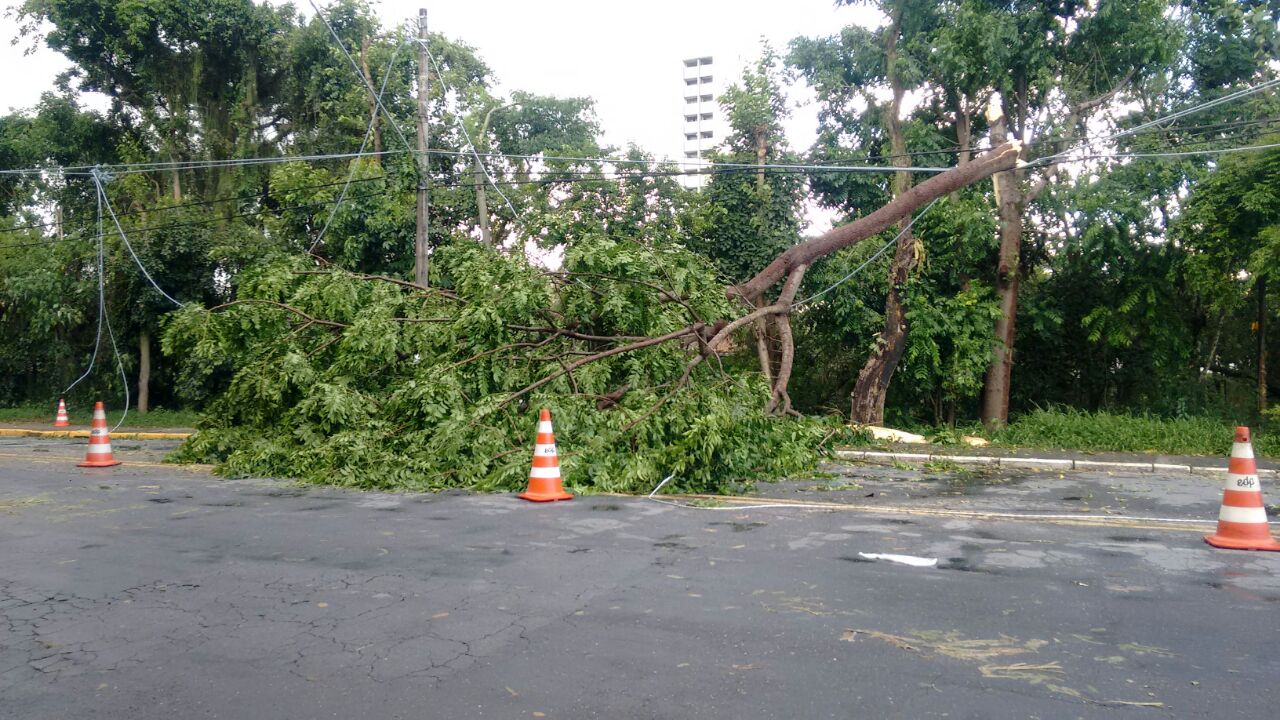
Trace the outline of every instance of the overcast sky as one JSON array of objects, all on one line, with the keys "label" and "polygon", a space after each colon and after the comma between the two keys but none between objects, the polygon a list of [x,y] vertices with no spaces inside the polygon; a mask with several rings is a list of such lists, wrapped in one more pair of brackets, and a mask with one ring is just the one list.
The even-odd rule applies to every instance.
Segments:
[{"label": "overcast sky", "polygon": [[[853,22],[875,23],[876,14],[863,8],[836,7],[833,0],[648,0],[644,2],[610,2],[598,0],[384,0],[372,4],[388,28],[417,15],[419,6],[428,8],[430,30],[474,46],[492,69],[503,92],[518,89],[542,94],[593,97],[607,142],[620,147],[631,141],[658,155],[678,155],[681,148],[682,60],[687,57],[713,55],[718,72],[726,79],[738,77],[742,65],[755,60],[763,37],[781,51],[797,35],[828,35]],[[32,45],[30,39],[10,46],[18,31],[18,23],[7,13],[0,23],[0,66],[9,70],[0,90],[0,109],[29,108],[67,65],[65,59],[42,46],[31,56],[22,53]],[[800,150],[810,145],[816,114],[808,104],[798,109],[789,125],[790,140]],[[306,0],[293,3],[308,16],[313,13]],[[804,103],[804,93],[796,92],[795,103]]]}]

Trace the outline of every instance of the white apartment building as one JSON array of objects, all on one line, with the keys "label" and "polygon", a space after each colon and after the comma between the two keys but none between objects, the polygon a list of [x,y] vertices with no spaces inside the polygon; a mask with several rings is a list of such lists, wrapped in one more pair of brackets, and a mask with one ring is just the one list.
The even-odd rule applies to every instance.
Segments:
[{"label": "white apartment building", "polygon": [[[683,94],[683,159],[686,169],[694,169],[707,152],[723,141],[726,127],[717,102],[720,84],[712,56],[701,56],[683,60],[682,88]],[[692,186],[702,186],[703,176],[685,176],[686,184]]]}]

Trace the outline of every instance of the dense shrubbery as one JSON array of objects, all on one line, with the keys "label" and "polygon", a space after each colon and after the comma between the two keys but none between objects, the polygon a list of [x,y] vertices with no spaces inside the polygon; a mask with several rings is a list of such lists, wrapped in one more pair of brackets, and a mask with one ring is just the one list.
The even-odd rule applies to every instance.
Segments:
[{"label": "dense shrubbery", "polygon": [[[1017,418],[1008,427],[994,434],[992,439],[1002,444],[1040,448],[1127,452],[1152,452],[1227,457],[1234,439],[1232,425],[1217,419],[1202,417],[1167,418],[1144,414],[1140,415],[1104,412],[1086,412],[1069,408],[1036,409]],[[1260,432],[1254,432],[1252,438],[1255,453],[1261,456],[1280,457],[1280,435],[1265,428]]]}]

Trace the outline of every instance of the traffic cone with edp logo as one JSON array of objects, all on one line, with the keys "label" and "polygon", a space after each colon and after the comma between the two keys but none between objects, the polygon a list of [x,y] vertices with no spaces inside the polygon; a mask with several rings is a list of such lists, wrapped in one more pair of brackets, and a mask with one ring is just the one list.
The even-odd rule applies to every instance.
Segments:
[{"label": "traffic cone with edp logo", "polygon": [[83,467],[109,467],[122,464],[113,458],[104,406],[103,402],[99,401],[95,405],[90,433],[88,450],[84,461],[77,466]]},{"label": "traffic cone with edp logo", "polygon": [[1237,427],[1228,470],[1220,512],[1217,533],[1204,538],[1207,543],[1215,547],[1229,549],[1280,551],[1280,545],[1270,534],[1248,427]]},{"label": "traffic cone with edp logo", "polygon": [[549,411],[544,408],[541,412],[537,430],[535,447],[529,479],[528,489],[517,497],[536,502],[545,502],[572,499],[572,495],[564,491],[560,473],[552,423]]}]

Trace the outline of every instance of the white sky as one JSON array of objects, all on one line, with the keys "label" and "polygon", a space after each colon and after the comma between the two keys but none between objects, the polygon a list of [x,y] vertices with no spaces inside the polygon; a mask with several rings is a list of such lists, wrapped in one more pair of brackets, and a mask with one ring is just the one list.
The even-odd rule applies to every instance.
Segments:
[{"label": "white sky", "polygon": [[[598,0],[447,0],[383,0],[373,5],[387,27],[416,16],[419,6],[429,9],[429,29],[473,46],[492,69],[502,91],[517,89],[548,95],[593,97],[607,142],[620,147],[631,141],[656,154],[680,155],[683,86],[681,61],[687,57],[713,55],[721,80],[737,78],[743,65],[757,58],[761,37],[766,38],[781,52],[796,35],[831,35],[852,22],[874,22],[876,13],[862,8],[835,7],[833,0],[649,0],[645,2],[610,2]],[[0,110],[31,107],[68,63],[59,55],[41,46],[34,55],[22,54],[32,43],[8,44],[17,36],[18,24],[7,12],[0,22],[0,65],[10,71],[0,90]],[[797,110],[788,132],[793,146],[801,150],[811,143],[816,122],[814,109],[808,105]],[[306,0],[294,4],[311,15]]]}]

